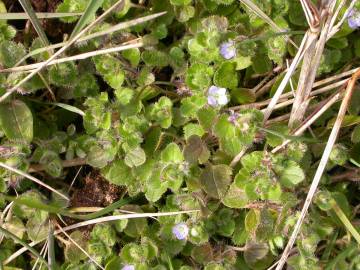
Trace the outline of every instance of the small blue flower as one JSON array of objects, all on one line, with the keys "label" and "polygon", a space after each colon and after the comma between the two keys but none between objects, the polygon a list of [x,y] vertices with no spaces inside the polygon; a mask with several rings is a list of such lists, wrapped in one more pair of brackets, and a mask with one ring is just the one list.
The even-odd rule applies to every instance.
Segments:
[{"label": "small blue flower", "polygon": [[135,266],[133,265],[127,265],[123,266],[121,270],[135,270]]},{"label": "small blue flower", "polygon": [[187,238],[189,232],[189,228],[188,227],[185,223],[179,223],[175,225],[174,225],[172,229],[172,232],[177,239],[179,240],[183,240]]},{"label": "small blue flower", "polygon": [[237,55],[236,54],[235,42],[232,40],[225,42],[220,45],[220,53],[223,57],[224,58],[228,60],[233,58]]},{"label": "small blue flower", "polygon": [[239,118],[240,114],[237,113],[233,111],[230,111],[230,116],[228,117],[228,121],[234,124],[236,124],[237,119]]},{"label": "small blue flower", "polygon": [[215,107],[225,105],[229,102],[227,95],[227,91],[226,88],[220,88],[215,86],[211,86],[208,91],[208,104],[211,106]]},{"label": "small blue flower", "polygon": [[355,29],[360,28],[360,10],[358,10],[352,9],[349,14],[348,17],[348,24],[350,28]]}]

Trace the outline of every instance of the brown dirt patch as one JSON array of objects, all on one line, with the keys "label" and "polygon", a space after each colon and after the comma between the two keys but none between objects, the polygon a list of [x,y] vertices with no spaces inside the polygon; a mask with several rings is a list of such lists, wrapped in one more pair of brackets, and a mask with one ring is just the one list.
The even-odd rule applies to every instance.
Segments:
[{"label": "brown dirt patch", "polygon": [[75,190],[71,197],[71,207],[102,207],[107,206],[118,200],[121,190],[121,188],[115,185],[111,184],[105,179],[101,176],[99,172],[93,171],[88,175],[84,178],[82,187]]}]

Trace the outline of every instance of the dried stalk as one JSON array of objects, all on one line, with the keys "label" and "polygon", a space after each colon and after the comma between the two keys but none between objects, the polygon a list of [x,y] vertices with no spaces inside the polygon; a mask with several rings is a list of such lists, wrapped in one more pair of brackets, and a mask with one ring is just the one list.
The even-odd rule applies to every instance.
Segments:
[{"label": "dried stalk", "polygon": [[332,149],[335,143],[347,110],[347,108],[352,96],[356,81],[360,75],[360,71],[357,71],[352,77],[347,86],[344,98],[343,99],[335,122],[324,151],[318,167],[314,177],[298,220],[291,235],[289,240],[276,268],[276,270],[281,270],[285,264],[291,250],[295,242],[301,227],[313,198],[319,184],[321,178],[326,166]]},{"label": "dried stalk", "polygon": [[303,57],[309,46],[308,32],[306,32],[303,38],[302,42],[298,51],[289,69],[288,70],[279,86],[270,102],[264,114],[263,124],[267,121],[270,116],[273,109],[277,103],[286,86],[297,67]]},{"label": "dried stalk", "polygon": [[[296,136],[300,136],[304,132],[324,113],[334,104],[338,101],[339,101],[342,95],[341,91],[331,97],[328,101],[323,104],[322,105],[318,111],[316,112],[306,120],[304,122],[296,131],[291,134],[291,135]],[[291,140],[286,140],[279,146],[275,147],[272,151],[272,153],[276,153],[277,152],[286,146],[287,144],[291,142]]]},{"label": "dried stalk", "polygon": [[61,197],[68,201],[69,201],[69,198],[60,192],[36,178],[27,173],[12,167],[2,162],[0,162],[0,167],[22,176],[40,185],[57,194]]},{"label": "dried stalk", "polygon": [[[77,55],[62,58],[53,60],[48,63],[47,66],[73,61],[86,59],[95,56],[101,55],[118,52],[134,48],[138,48],[143,46],[144,45],[141,41],[136,43],[128,45],[122,45],[111,48],[110,48],[88,52]],[[28,72],[33,70],[42,66],[45,62],[41,62],[37,63],[28,65],[15,67],[2,70],[0,70],[0,73],[11,72]],[[137,41],[140,39],[137,39],[133,41]]]},{"label": "dried stalk", "polygon": [[[199,210],[190,210],[186,211],[169,212],[151,213],[142,213],[128,214],[112,216],[102,217],[81,222],[62,228],[62,230],[58,230],[54,231],[54,235],[58,235],[64,231],[68,231],[76,229],[82,227],[99,223],[108,222],[119,220],[129,219],[136,218],[147,218],[156,217],[169,216],[185,214],[189,214],[199,212]],[[24,247],[18,250],[7,258],[3,263],[3,265],[6,265],[28,250],[28,248]],[[43,240],[38,241],[34,241],[27,245],[32,247],[42,242]]]},{"label": "dried stalk", "polygon": [[0,98],[0,103],[3,102],[13,93],[20,87],[34,76],[44,68],[53,60],[55,59],[64,52],[71,46],[83,35],[91,29],[98,23],[102,21],[106,16],[121,5],[123,8],[124,4],[124,0],[119,0],[111,7],[107,10],[93,22],[86,27],[72,39],[64,46],[54,54],[45,62],[39,67],[35,70],[33,71],[18,83],[10,89],[3,95]]},{"label": "dried stalk", "polygon": [[[71,167],[84,165],[86,164],[86,160],[84,159],[79,158],[75,159],[62,161],[62,167]],[[45,170],[45,166],[41,164],[32,164],[29,169],[29,171],[30,173],[35,172],[43,171]]]},{"label": "dried stalk", "polygon": [[[332,90],[344,85],[345,84],[349,81],[349,79],[345,79],[338,82],[329,85],[318,89],[313,91],[310,93],[310,97],[313,97],[327,92],[330,90]],[[267,99],[269,100],[266,100],[254,103],[237,106],[235,106],[228,109],[232,110],[238,110],[252,108],[260,109],[264,107],[270,103],[272,99]],[[292,92],[287,92],[289,93],[282,94],[278,100],[278,102],[282,103],[287,101],[289,99],[288,98],[292,97]],[[275,109],[276,107],[279,103],[277,103],[274,108]],[[295,99],[291,99],[292,101]]]},{"label": "dried stalk", "polygon": [[323,27],[320,34],[319,40],[316,39],[319,35],[319,32],[311,32],[309,35],[312,43],[304,58],[297,90],[296,91],[295,101],[293,105],[291,113],[289,122],[289,126],[293,128],[296,125],[302,121],[308,106],[310,93],[316,78],[317,71],[320,65],[320,61],[324,50],[333,17],[332,14],[336,1],[333,1],[331,6],[326,10],[329,14]]}]

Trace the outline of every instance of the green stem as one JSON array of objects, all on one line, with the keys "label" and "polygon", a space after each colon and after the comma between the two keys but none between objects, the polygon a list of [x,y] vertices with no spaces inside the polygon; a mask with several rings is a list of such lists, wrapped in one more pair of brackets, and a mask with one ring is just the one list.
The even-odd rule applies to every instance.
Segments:
[{"label": "green stem", "polygon": [[334,199],[332,199],[331,198],[330,203],[334,211],[345,227],[359,244],[360,244],[360,235],[359,233],[354,227],[346,216],[342,210],[338,205]]},{"label": "green stem", "polygon": [[169,266],[169,270],[174,270],[171,260],[170,256],[167,254],[167,257]]},{"label": "green stem", "polygon": [[51,213],[58,214],[69,217],[75,219],[83,220],[87,220],[94,219],[109,213],[137,199],[138,197],[131,198],[121,199],[114,203],[108,206],[101,210],[97,211],[93,213],[82,215],[72,213],[65,209],[60,208],[49,205],[36,201],[32,200],[28,198],[20,198],[22,197],[17,198],[9,196],[4,195],[5,200],[13,201],[18,204],[27,206],[33,208]]}]

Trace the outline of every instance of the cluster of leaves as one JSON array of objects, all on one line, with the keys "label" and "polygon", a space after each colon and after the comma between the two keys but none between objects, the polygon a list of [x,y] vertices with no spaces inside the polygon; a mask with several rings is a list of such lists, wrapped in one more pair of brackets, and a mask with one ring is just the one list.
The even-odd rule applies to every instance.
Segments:
[{"label": "cluster of leaves", "polygon": [[[314,124],[315,143],[306,143],[300,139],[291,142],[282,152],[271,154],[269,150],[281,144],[290,132],[283,122],[263,129],[263,113],[256,109],[236,109],[238,105],[256,102],[255,92],[250,89],[258,82],[257,78],[268,74],[277,66],[285,66],[284,57],[295,55],[295,49],[282,34],[278,34],[250,9],[236,0],[151,0],[144,8],[127,0],[125,5],[94,31],[103,30],[118,22],[162,11],[166,14],[149,23],[137,25],[103,39],[94,39],[70,51],[74,53],[86,52],[104,46],[109,46],[141,36],[145,47],[129,49],[120,53],[100,55],[84,60],[53,65],[23,85],[20,94],[0,105],[0,162],[26,172],[40,167],[49,178],[61,181],[48,181],[53,187],[59,182],[70,186],[72,169],[64,168],[64,163],[80,159],[92,170],[97,170],[110,183],[122,187],[134,201],[112,213],[119,214],[121,210],[139,213],[150,212],[173,212],[185,210],[199,210],[189,214],[181,214],[150,220],[144,218],[130,219],[95,225],[85,234],[77,229],[69,234],[73,241],[59,241],[58,246],[65,259],[58,262],[60,269],[96,269],[95,261],[109,269],[202,269],[210,270],[233,269],[267,269],[281,252],[296,221],[298,204],[303,199],[335,116],[330,112]],[[358,248],[352,241],[344,251],[341,245],[348,240],[342,224],[319,196],[298,239],[296,252],[290,257],[289,264],[294,269],[347,269],[359,267]],[[358,197],[350,192],[354,185],[331,182],[330,173],[342,170],[352,162],[359,165],[360,126],[352,127],[359,123],[358,93],[343,124],[351,136],[351,142],[345,138],[332,151],[323,186],[337,202],[349,218]],[[3,227],[23,240],[44,241],[48,236],[54,215],[16,203]],[[337,71],[360,55],[360,40],[358,34],[345,23],[340,32],[327,44],[318,76]],[[298,44],[306,28],[306,21],[298,0],[253,0],[281,29],[299,34],[291,37]],[[0,194],[13,194],[14,188],[21,198],[64,209],[68,207],[66,202],[37,189],[35,184],[5,169],[0,169]],[[40,39],[34,39],[30,46],[15,42],[16,28],[0,20],[0,64],[5,68],[13,67],[27,52],[41,47]],[[26,73],[0,73],[0,95],[25,77]],[[65,0],[57,8],[57,12],[80,12],[85,10],[88,0]],[[19,247],[11,239],[0,239],[0,263]],[[54,90],[59,103],[51,102],[51,95],[36,95],[50,88]],[[12,263],[20,267],[30,267],[24,256]],[[33,61],[47,60],[48,53],[33,55]],[[0,196],[0,209],[4,209],[10,197]],[[101,7],[105,10],[118,1],[104,0]],[[233,162],[244,149],[248,149],[237,164]],[[61,19],[66,23],[75,22],[76,17]],[[282,77],[281,73],[270,94],[274,92]],[[0,0],[0,12],[6,12],[5,6]]]}]

